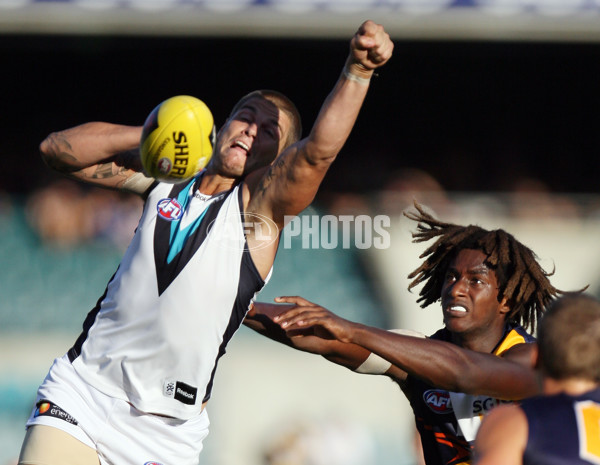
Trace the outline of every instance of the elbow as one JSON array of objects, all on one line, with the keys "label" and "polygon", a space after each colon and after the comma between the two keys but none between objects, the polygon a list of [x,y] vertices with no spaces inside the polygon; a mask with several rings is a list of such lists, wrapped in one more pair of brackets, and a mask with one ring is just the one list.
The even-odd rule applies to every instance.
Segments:
[{"label": "elbow", "polygon": [[59,134],[55,132],[50,134],[40,143],[39,148],[39,152],[42,159],[49,167],[57,171],[60,171],[57,161],[60,157],[59,156],[58,146],[56,142]]},{"label": "elbow", "polygon": [[305,147],[305,151],[307,162],[314,167],[318,167],[327,170],[337,157],[342,145],[331,140],[323,141],[316,141],[310,140]]},{"label": "elbow", "polygon": [[65,174],[71,173],[80,169],[80,167],[73,165],[74,158],[72,156],[70,164],[66,151],[62,149],[60,144],[61,134],[60,132],[53,132],[46,137],[39,145],[39,152],[42,159],[46,165],[55,171]]},{"label": "elbow", "polygon": [[39,152],[43,160],[45,161],[52,156],[53,152],[52,147],[53,146],[52,141],[55,136],[55,133],[52,133],[49,135],[40,143],[39,148]]}]

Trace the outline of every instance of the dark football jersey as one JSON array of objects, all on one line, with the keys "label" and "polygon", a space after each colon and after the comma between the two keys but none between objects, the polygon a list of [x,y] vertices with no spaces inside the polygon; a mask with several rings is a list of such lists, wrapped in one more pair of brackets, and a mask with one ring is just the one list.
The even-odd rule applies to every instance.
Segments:
[{"label": "dark football jersey", "polygon": [[[506,402],[487,396],[478,396],[451,392],[433,387],[420,379],[409,375],[403,389],[409,401],[414,413],[417,428],[420,434],[426,465],[455,465],[470,464],[472,457],[472,444],[483,415],[499,403]],[[528,333],[519,325],[512,324],[507,326],[503,337],[492,353],[499,356],[514,345],[522,343],[534,342],[535,338]],[[442,328],[430,337],[433,339],[451,342],[450,332]]]}]

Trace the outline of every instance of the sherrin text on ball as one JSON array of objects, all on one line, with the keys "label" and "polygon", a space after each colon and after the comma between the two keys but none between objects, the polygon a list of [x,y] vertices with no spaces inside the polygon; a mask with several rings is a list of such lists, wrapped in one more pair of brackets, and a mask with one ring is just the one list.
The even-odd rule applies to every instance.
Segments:
[{"label": "sherrin text on ball", "polygon": [[208,163],[212,154],[215,132],[213,115],[207,105],[201,100],[193,96],[179,95],[167,99],[154,108],[145,121],[140,142],[140,154],[143,167],[146,174],[159,180],[172,183],[181,182],[192,177],[205,167]]}]

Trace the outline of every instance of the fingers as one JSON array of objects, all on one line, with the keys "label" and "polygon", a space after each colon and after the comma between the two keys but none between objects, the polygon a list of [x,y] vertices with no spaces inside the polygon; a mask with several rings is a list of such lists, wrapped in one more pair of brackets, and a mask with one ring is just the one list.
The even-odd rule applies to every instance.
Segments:
[{"label": "fingers", "polygon": [[272,319],[284,329],[291,327],[304,327],[319,323],[323,316],[328,313],[321,307],[316,306],[314,307],[303,307],[299,306],[281,313]]},{"label": "fingers", "polygon": [[315,304],[299,296],[278,296],[280,297],[275,297],[275,301],[279,303],[289,303],[294,304],[300,306],[315,306]]},{"label": "fingers", "polygon": [[324,308],[305,299],[299,296],[281,296],[274,299],[277,303],[285,303],[294,304],[295,306],[288,310],[282,312],[274,317],[273,321],[279,324],[283,329],[287,329],[291,327],[307,327],[314,323],[306,322],[306,315],[310,315],[317,314],[321,315],[329,313]]},{"label": "fingers", "polygon": [[351,50],[355,61],[368,69],[373,69],[381,66],[387,62],[392,55],[394,45],[388,34],[381,25],[367,19],[359,28],[351,42]]}]

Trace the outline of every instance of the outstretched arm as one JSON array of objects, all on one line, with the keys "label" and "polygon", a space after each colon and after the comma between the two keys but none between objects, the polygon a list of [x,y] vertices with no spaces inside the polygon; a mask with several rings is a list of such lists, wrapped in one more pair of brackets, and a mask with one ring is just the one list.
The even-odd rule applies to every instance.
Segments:
[{"label": "outstretched arm", "polygon": [[[298,303],[300,305],[273,318],[289,334],[319,326],[327,335],[341,342],[358,345],[389,361],[396,368],[424,380],[434,386],[451,391],[487,395],[502,399],[520,399],[539,393],[540,387],[538,377],[533,368],[535,350],[532,344],[520,344],[507,351],[502,357],[468,350],[446,342],[428,339],[411,337],[348,321],[319,306],[314,305],[302,306],[305,300],[297,297],[279,298],[279,302]],[[401,382],[402,378],[397,374],[396,379]]]},{"label": "outstretched arm", "polygon": [[382,26],[367,20],[360,27],[350,42],[350,52],[339,79],[323,104],[309,135],[280,154],[253,189],[247,210],[273,219],[279,227],[284,226],[285,215],[296,215],[306,208],[312,201],[323,178],[347,139],[355,122],[368,90],[370,79],[375,69],[384,65],[392,55],[393,43]]},{"label": "outstretched arm", "polygon": [[140,194],[144,193],[153,181],[142,174],[142,168],[138,149],[142,130],[142,126],[129,126],[100,122],[90,122],[65,130],[52,133],[40,143],[40,151],[43,159],[51,168],[67,176],[104,187],[114,189],[123,189]]},{"label": "outstretched arm", "polygon": [[346,344],[333,339],[327,339],[324,333],[320,336],[314,333],[319,328],[310,328],[304,331],[299,331],[294,334],[288,333],[273,321],[276,316],[295,307],[292,305],[284,305],[255,302],[244,320],[244,325],[273,340],[302,351],[320,355],[332,362],[355,371],[368,357],[371,353],[362,347],[352,344]]}]

